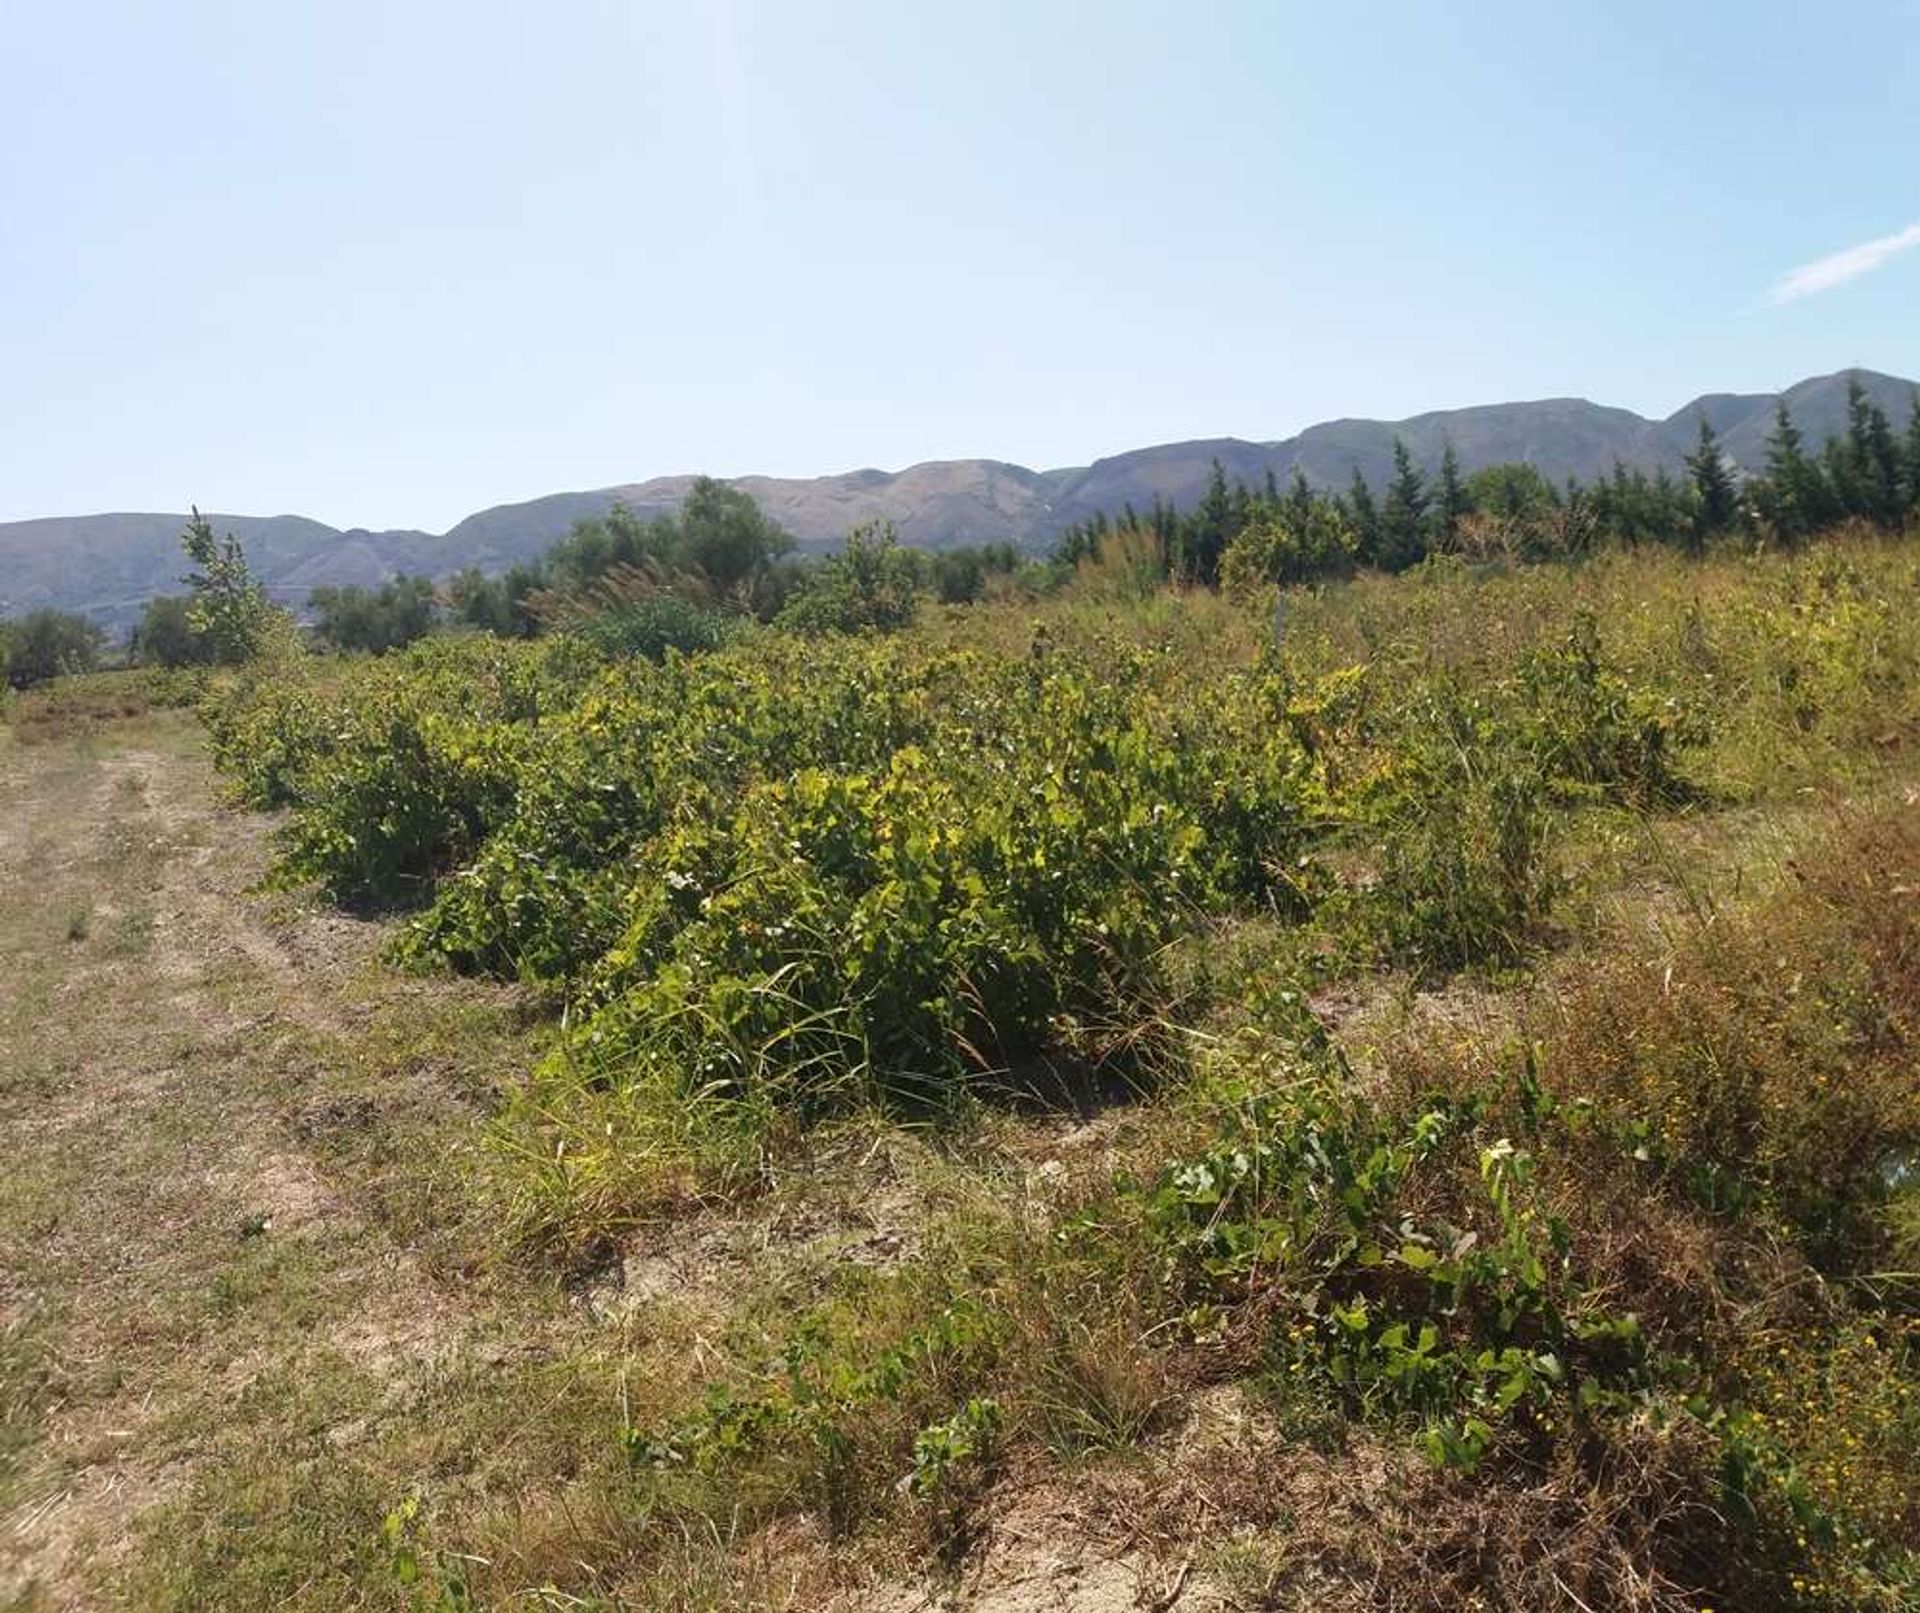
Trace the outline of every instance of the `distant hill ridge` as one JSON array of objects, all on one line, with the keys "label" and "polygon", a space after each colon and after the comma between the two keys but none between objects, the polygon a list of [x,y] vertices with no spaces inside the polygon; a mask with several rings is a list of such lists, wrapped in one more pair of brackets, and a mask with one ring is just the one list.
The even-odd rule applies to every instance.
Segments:
[{"label": "distant hill ridge", "polygon": [[[1134,449],[1082,467],[1043,471],[991,460],[931,461],[892,473],[870,469],[803,480],[748,476],[732,479],[810,550],[830,548],[856,523],[891,519],[907,543],[934,549],[995,541],[1040,550],[1070,522],[1163,499],[1185,507],[1200,497],[1216,458],[1230,476],[1256,485],[1270,472],[1285,481],[1297,467],[1316,486],[1344,487],[1356,468],[1378,487],[1387,478],[1394,438],[1404,439],[1416,462],[1432,467],[1450,441],[1465,471],[1512,460],[1530,461],[1555,480],[1599,478],[1617,461],[1645,470],[1679,468],[1704,413],[1734,462],[1749,472],[1762,468],[1777,398],[1783,396],[1810,445],[1844,428],[1847,381],[1856,376],[1896,423],[1904,426],[1915,382],[1867,370],[1847,370],[1802,381],[1782,394],[1708,394],[1659,421],[1574,398],[1507,403],[1428,413],[1397,422],[1345,419],[1318,424],[1283,442],[1207,439]],[[401,571],[443,576],[474,564],[490,572],[539,554],[581,518],[602,515],[617,501],[649,514],[676,507],[694,478],[684,475],[595,490],[561,493],[477,512],[439,536],[416,531],[343,531],[299,516],[214,515],[216,527],[239,536],[255,569],[278,599],[298,602],[316,585],[377,584]],[[181,512],[67,516],[0,524],[0,616],[51,604],[113,622],[130,621],[146,598],[179,589]]]}]

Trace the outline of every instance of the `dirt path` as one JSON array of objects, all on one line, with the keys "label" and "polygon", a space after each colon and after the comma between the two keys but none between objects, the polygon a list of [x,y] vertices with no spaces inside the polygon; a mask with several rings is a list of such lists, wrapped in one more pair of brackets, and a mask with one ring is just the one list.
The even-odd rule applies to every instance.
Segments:
[{"label": "dirt path", "polygon": [[216,804],[192,725],[175,718],[77,740],[0,750],[0,1300],[0,1608],[191,1604],[216,1554],[252,1525],[251,1550],[271,1552],[281,1529],[339,1527],[349,1551],[403,1495],[356,1495],[351,1518],[296,1517],[301,1506],[327,1507],[341,1486],[324,1481],[308,1497],[263,1459],[277,1447],[293,1463],[392,1435],[419,1402],[541,1334],[557,1316],[511,1314],[463,1269],[460,1239],[433,1200],[436,1169],[473,1144],[478,1111],[461,1097],[487,1085],[486,1058],[521,1052],[495,1022],[473,1037],[475,1019],[508,1017],[499,995],[409,981],[376,966],[374,927],[274,907],[249,891],[265,869],[264,825]]}]

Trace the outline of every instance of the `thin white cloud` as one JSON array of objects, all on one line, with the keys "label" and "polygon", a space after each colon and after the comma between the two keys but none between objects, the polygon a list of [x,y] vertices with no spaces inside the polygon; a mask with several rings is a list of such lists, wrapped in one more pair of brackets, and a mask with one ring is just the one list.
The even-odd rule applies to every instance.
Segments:
[{"label": "thin white cloud", "polygon": [[1896,256],[1920,244],[1920,223],[1915,223],[1898,232],[1844,249],[1789,271],[1777,281],[1768,294],[1768,302],[1777,306],[1841,286],[1881,267]]}]

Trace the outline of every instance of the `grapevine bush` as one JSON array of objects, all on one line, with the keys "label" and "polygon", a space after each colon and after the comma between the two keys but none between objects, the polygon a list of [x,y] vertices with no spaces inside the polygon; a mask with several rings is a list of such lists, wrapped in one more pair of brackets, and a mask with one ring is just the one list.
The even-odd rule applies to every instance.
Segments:
[{"label": "grapevine bush", "polygon": [[[1141,1048],[1166,990],[1169,945],[1233,914],[1337,920],[1422,969],[1517,956],[1555,888],[1546,839],[1553,813],[1586,800],[1654,800],[1675,790],[1674,757],[1695,735],[1669,704],[1607,663],[1590,620],[1566,639],[1467,685],[1448,671],[1339,669],[1309,678],[1277,660],[1198,678],[1168,650],[1119,645],[950,650],[913,636],[813,638],[763,631],[707,653],[612,661],[577,642],[441,641],[366,665],[243,681],[211,710],[216,752],[254,805],[288,805],[281,871],[344,900],[417,906],[400,948],[416,961],[535,982],[574,1002],[563,1057],[602,1085],[658,1080],[687,1093],[769,1097],[808,1112],[855,1090],[924,1098],[974,1069],[1003,1069],[1058,1050],[1094,1060]],[[1319,860],[1346,846],[1371,867],[1342,883]]]}]

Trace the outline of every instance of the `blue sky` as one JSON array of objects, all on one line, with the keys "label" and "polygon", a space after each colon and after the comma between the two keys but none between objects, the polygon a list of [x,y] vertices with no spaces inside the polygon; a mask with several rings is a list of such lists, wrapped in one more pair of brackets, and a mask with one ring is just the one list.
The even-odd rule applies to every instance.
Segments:
[{"label": "blue sky", "polygon": [[1767,390],[1852,363],[1920,376],[1920,19],[1910,0],[1849,4],[1210,4],[691,0],[676,4],[430,0],[15,4],[0,8],[0,519],[129,507],[306,513],[342,525],[444,525],[491,502],[676,472],[810,474],[973,454],[1061,466],[1153,441],[1220,434],[1280,438],[1316,420],[1569,393],[1665,414],[1702,390]]}]

